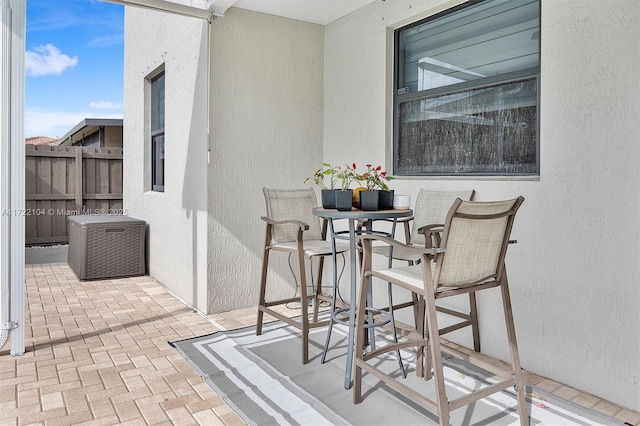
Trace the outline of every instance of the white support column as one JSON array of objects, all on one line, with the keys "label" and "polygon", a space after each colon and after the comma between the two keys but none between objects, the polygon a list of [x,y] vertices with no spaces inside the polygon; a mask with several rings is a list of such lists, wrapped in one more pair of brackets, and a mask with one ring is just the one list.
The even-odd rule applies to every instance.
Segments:
[{"label": "white support column", "polygon": [[0,229],[0,347],[4,345],[9,335],[11,340],[11,355],[23,355],[25,351],[25,330],[24,326],[25,312],[25,262],[24,258],[25,242],[24,226],[25,192],[24,103],[25,92],[24,61],[26,26],[26,8],[24,0],[1,0],[2,25],[0,39],[0,82],[0,208],[1,212]]},{"label": "white support column", "polygon": [[10,190],[10,103],[11,80],[10,78],[11,58],[11,9],[9,5],[9,0],[0,0],[2,24],[0,35],[0,54],[1,58],[0,69],[0,193],[0,321],[0,348],[4,346],[10,333],[10,301],[11,297],[10,288]]},{"label": "white support column", "polygon": [[[11,0],[12,16],[11,117],[11,206],[14,211],[25,211],[25,154],[24,121],[25,99],[25,60],[26,38],[26,0]],[[15,356],[25,354],[25,286],[25,215],[19,214],[11,216],[11,311],[12,321],[18,326],[12,331],[11,340],[11,354]]]}]

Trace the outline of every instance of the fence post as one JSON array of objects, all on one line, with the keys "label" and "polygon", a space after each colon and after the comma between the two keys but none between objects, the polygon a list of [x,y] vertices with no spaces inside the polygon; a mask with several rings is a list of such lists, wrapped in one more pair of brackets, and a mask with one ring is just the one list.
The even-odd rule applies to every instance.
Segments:
[{"label": "fence post", "polygon": [[75,160],[75,197],[76,211],[81,215],[83,208],[83,154],[82,147],[76,145]]}]

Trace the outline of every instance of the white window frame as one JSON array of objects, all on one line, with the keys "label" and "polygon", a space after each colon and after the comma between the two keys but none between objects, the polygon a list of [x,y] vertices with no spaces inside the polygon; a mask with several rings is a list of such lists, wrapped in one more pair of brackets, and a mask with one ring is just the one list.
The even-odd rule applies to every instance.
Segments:
[{"label": "white window frame", "polygon": [[[147,112],[148,116],[149,134],[148,132],[150,175],[150,190],[157,192],[165,192],[166,164],[165,128],[166,112],[166,106],[165,102],[166,90],[166,76],[164,66],[147,77],[146,85],[149,91]],[[155,93],[155,85],[161,78],[163,82],[163,95],[159,100]],[[156,102],[163,102],[161,110],[157,107]],[[158,119],[157,114],[162,114],[161,123],[157,123]],[[158,164],[158,159],[162,160],[161,165]]]}]

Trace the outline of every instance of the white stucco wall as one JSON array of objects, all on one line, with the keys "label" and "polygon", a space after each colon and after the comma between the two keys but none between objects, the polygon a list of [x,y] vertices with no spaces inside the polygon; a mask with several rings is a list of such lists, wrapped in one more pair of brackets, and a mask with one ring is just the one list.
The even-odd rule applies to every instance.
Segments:
[{"label": "white stucco wall", "polygon": [[[260,217],[265,215],[265,205],[261,187],[300,188],[305,178],[321,163],[322,152],[323,92],[323,26],[239,9],[230,8],[224,18],[213,20],[212,29],[211,141],[212,161],[209,173],[209,283],[210,289],[209,312],[217,312],[257,305],[265,227]],[[274,295],[292,296],[296,289],[284,261],[285,256],[274,256],[269,278]]]},{"label": "white stucco wall", "polygon": [[[540,120],[541,175],[539,179],[417,179],[392,181],[392,187],[398,192],[416,195],[420,187],[439,190],[475,188],[477,200],[491,200],[523,195],[526,199],[517,217],[512,236],[519,242],[510,248],[507,260],[522,364],[524,368],[636,410],[640,409],[640,182],[640,76],[640,4],[635,0],[623,0],[615,3],[592,0],[547,0],[542,3],[542,54]],[[389,139],[391,122],[388,115],[391,74],[389,29],[433,13],[454,4],[438,0],[379,1],[325,27],[325,76],[323,160],[333,163],[389,164]],[[508,355],[498,292],[479,296],[482,352],[508,360]]]},{"label": "white stucco wall", "polygon": [[[147,268],[150,274],[176,294],[202,311],[206,311],[207,299],[206,269],[207,223],[207,35],[207,21],[129,7],[125,10],[124,112],[124,206],[130,216],[145,220],[148,224]],[[165,107],[165,192],[150,192],[150,144],[145,115],[145,78],[164,63],[165,68],[166,100]]]}]

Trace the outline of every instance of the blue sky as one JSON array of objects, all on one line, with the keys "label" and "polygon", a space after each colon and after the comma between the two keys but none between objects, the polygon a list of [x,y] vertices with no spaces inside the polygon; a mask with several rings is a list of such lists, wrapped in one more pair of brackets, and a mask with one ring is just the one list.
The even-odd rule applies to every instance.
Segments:
[{"label": "blue sky", "polygon": [[123,32],[124,6],[95,0],[27,0],[26,70],[25,137],[38,136],[61,137],[85,118],[122,118],[123,54],[124,43]]}]

